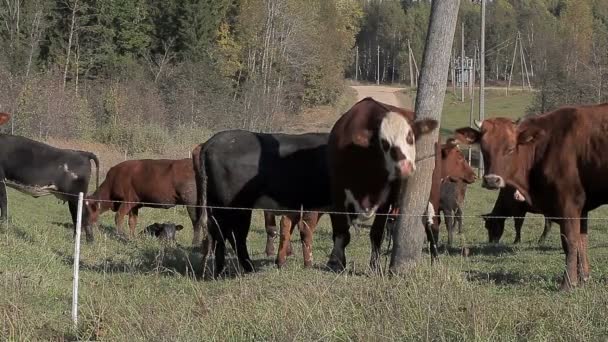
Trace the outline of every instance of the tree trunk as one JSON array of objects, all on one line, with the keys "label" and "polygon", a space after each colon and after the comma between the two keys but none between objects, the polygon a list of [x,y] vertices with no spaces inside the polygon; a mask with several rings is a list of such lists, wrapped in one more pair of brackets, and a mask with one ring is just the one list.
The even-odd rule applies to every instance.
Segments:
[{"label": "tree trunk", "polygon": [[[439,128],[430,133],[416,140],[417,154],[417,170],[402,187],[402,198],[400,206],[400,213],[407,215],[399,217],[394,234],[394,245],[391,256],[390,271],[394,273],[400,273],[407,270],[420,260],[424,241],[423,214],[427,207],[431,185],[431,175],[434,168],[434,143],[438,141]],[[440,121],[446,86],[450,52],[452,46],[460,0],[454,1],[433,1],[429,26],[421,69],[420,81],[417,91],[415,110],[417,119],[424,118],[432,118]]]},{"label": "tree trunk", "polygon": [[67,75],[69,66],[71,49],[72,45],[72,41],[73,37],[76,18],[76,14],[77,10],[78,0],[75,0],[73,5],[72,12],[70,28],[69,34],[68,43],[66,54],[66,59],[63,78],[63,90],[65,90],[66,83],[67,81]]}]

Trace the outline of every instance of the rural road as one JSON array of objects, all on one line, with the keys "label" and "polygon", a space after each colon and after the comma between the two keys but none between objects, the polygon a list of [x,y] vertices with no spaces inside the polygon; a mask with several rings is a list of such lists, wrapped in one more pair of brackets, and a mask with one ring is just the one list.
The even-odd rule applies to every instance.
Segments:
[{"label": "rural road", "polygon": [[[371,86],[351,86],[357,93],[357,102],[363,98],[367,97],[371,97],[381,102],[393,105],[407,108],[411,108],[411,101],[405,94],[401,94],[401,96],[396,96],[399,91],[405,90],[405,88],[401,88],[385,86],[378,86],[375,85]],[[400,103],[404,100],[408,103]]]}]

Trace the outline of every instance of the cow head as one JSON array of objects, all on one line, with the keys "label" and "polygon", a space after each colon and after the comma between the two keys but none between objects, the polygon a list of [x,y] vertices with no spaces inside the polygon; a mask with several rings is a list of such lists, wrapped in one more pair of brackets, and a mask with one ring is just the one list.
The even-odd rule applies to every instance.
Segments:
[{"label": "cow head", "polygon": [[482,152],[485,170],[482,186],[489,189],[497,189],[505,187],[507,183],[520,190],[523,195],[527,197],[527,172],[531,164],[528,159],[531,155],[529,148],[536,135],[521,134],[521,124],[506,118],[491,118],[479,123],[476,119],[475,123],[479,130],[467,127],[457,129],[455,135],[458,140],[468,144],[478,143]]},{"label": "cow head", "polygon": [[437,127],[438,121],[431,119],[424,119],[417,121],[408,120],[404,115],[394,112],[388,112],[381,122],[379,132],[379,142],[384,155],[385,167],[389,175],[389,179],[406,178],[410,176],[415,170],[415,162],[416,156],[415,139],[422,135],[427,134]]},{"label": "cow head", "polygon": [[476,174],[464,157],[464,156],[457,143],[456,139],[450,138],[446,142],[441,149],[442,165],[441,169],[442,173],[441,177],[445,179],[446,178],[454,182],[462,181],[468,184],[473,183],[476,179]]},{"label": "cow head", "polygon": [[91,226],[96,224],[98,220],[101,213],[101,203],[93,198],[87,198],[85,201],[85,208],[87,215],[87,219],[85,223],[87,226]]},{"label": "cow head", "polygon": [[164,223],[155,223],[145,228],[141,233],[156,237],[162,240],[174,241],[175,239],[176,232],[182,230],[183,226],[178,224],[178,225],[171,223],[166,222]]},{"label": "cow head", "polygon": [[10,115],[8,113],[4,113],[0,112],[0,125],[2,125],[9,121],[10,119]]},{"label": "cow head", "polygon": [[481,216],[484,220],[484,226],[488,232],[489,242],[492,243],[498,243],[504,231],[505,218],[493,217],[492,218],[492,214],[482,214]]}]

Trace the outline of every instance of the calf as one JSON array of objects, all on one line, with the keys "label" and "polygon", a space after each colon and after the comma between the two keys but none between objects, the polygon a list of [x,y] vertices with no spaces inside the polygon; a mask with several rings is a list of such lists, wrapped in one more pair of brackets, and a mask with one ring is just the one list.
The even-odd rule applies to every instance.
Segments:
[{"label": "calf", "polygon": [[[484,221],[484,225],[488,232],[489,243],[498,243],[504,231],[505,219],[513,216],[516,235],[515,239],[513,243],[518,244],[521,240],[521,229],[523,225],[524,218],[528,212],[533,213],[541,213],[526,202],[516,200],[515,191],[515,187],[507,186],[500,190],[491,213],[482,215]],[[551,220],[545,218],[544,223],[544,230],[538,242],[540,244],[544,243],[549,232],[552,224]]]},{"label": "calf", "polygon": [[462,234],[462,208],[466,191],[466,183],[462,182],[442,182],[440,189],[440,194],[439,213],[443,213],[445,223],[448,234],[448,240],[447,245],[452,247],[453,238],[453,234],[456,224],[458,225],[458,234]]},{"label": "calf", "polygon": [[[36,198],[51,194],[63,201],[67,202],[74,226],[74,235],[76,231],[78,196],[80,192],[87,193],[91,172],[91,161],[95,162],[96,170],[97,187],[99,180],[99,161],[95,154],[89,152],[63,149],[58,148],[20,136],[5,134],[0,134],[0,220],[7,220],[7,197],[6,186],[10,187]],[[93,236],[90,227],[85,225],[87,241],[93,241]],[[0,115],[0,120],[7,120],[7,115]]]},{"label": "calf", "polygon": [[396,207],[402,181],[411,175],[415,170],[416,153],[415,144],[416,137],[430,132],[438,126],[437,120],[427,119],[415,121],[413,112],[376,101],[371,98],[365,98],[358,102],[339,118],[331,130],[328,146],[329,158],[329,170],[333,208],[335,213],[331,214],[334,245],[327,266],[335,271],[342,271],[346,265],[345,248],[350,242],[350,226],[377,214],[370,231],[371,251],[370,265],[373,270],[379,269],[378,261],[387,215],[391,206]]},{"label": "calf", "polygon": [[246,240],[250,227],[252,209],[259,208],[271,210],[292,211],[295,215],[301,211],[318,211],[330,206],[330,199],[327,160],[327,133],[311,133],[298,135],[257,133],[240,130],[230,130],[216,134],[192,153],[197,161],[194,163],[198,186],[198,204],[204,208],[202,222],[208,222],[208,229],[212,239],[215,243],[215,276],[223,271],[225,263],[225,241],[228,240],[236,251],[239,261],[247,273],[254,270],[246,245]]},{"label": "calf", "polygon": [[297,225],[300,232],[302,246],[303,250],[304,266],[308,267],[312,266],[312,251],[311,247],[313,234],[316,229],[319,220],[323,213],[315,212],[280,212],[264,211],[265,224],[267,235],[266,256],[274,255],[274,250],[273,239],[277,236],[276,215],[282,215],[280,222],[281,229],[280,234],[279,250],[276,259],[276,263],[279,268],[283,266],[286,261],[286,257],[292,255],[291,235],[296,225]]},{"label": "calf", "polygon": [[491,189],[499,189],[509,185],[514,187],[525,199],[531,205],[547,216],[559,218],[562,246],[566,255],[566,271],[560,288],[567,289],[578,284],[579,280],[588,281],[590,270],[588,256],[587,216],[589,211],[608,202],[608,183],[605,176],[608,172],[608,141],[606,132],[608,131],[608,103],[599,105],[564,107],[551,112],[523,119],[517,123],[505,118],[493,118],[476,123],[479,129],[463,128],[456,131],[460,139],[469,143],[479,143],[483,156],[485,171],[482,186]]},{"label": "calf", "polygon": [[122,228],[125,214],[129,216],[129,225],[131,237],[135,236],[139,208],[143,207],[160,208],[168,209],[177,205],[186,205],[194,230],[193,244],[198,244],[200,240],[201,227],[199,219],[201,214],[200,208],[193,207],[196,203],[196,185],[192,159],[173,160],[163,159],[155,160],[149,159],[124,161],[110,168],[103,183],[92,195],[88,196],[85,202],[89,218],[88,224],[95,224],[101,214],[109,210],[116,212],[115,219],[117,233],[124,235]]},{"label": "calf", "polygon": [[176,232],[182,230],[183,226],[178,224],[178,225],[168,222],[163,223],[155,223],[146,227],[141,233],[148,235],[153,236],[162,240],[175,241]]},{"label": "calf", "polygon": [[[432,258],[434,259],[438,256],[437,245],[439,238],[440,210],[442,209],[441,202],[441,190],[442,184],[446,184],[451,182],[471,184],[475,181],[476,176],[474,171],[467,162],[457,144],[456,139],[448,139],[445,144],[441,145],[438,143],[435,144],[435,167],[432,174],[431,192],[429,198],[429,204],[427,210],[427,221],[425,225]],[[448,227],[448,245],[451,244],[449,231]]]}]

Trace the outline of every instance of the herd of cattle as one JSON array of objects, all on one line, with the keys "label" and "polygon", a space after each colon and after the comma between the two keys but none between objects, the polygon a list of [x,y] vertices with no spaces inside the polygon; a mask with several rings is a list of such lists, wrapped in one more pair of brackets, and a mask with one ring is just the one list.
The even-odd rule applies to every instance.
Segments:
[{"label": "herd of cattle", "polygon": [[[203,244],[203,254],[214,253],[216,276],[225,269],[226,240],[230,243],[246,273],[254,270],[246,245],[253,209],[263,209],[267,234],[266,255],[274,255],[274,239],[280,235],[276,264],[282,267],[291,251],[291,234],[296,224],[300,232],[305,266],[312,266],[312,237],[322,212],[329,212],[332,228],[333,247],[327,266],[339,272],[346,266],[345,249],[350,240],[349,228],[375,216],[370,232],[371,248],[370,268],[377,269],[380,250],[388,221],[398,215],[400,184],[416,171],[415,139],[437,128],[438,122],[431,119],[415,120],[414,112],[366,98],[355,104],[337,120],[330,133],[268,134],[237,130],[222,131],[194,148],[191,158],[176,160],[131,160],[117,164],[109,170],[103,183],[99,184],[99,159],[91,152],[60,149],[19,136],[0,133],[0,219],[7,219],[7,186],[36,197],[51,194],[68,203],[72,219],[76,225],[78,192],[87,193],[93,160],[96,167],[96,190],[85,198],[83,225],[88,242],[93,242],[93,228],[102,212],[114,210],[117,233],[122,234],[126,214],[131,236],[135,235],[139,209],[143,207],[162,208],[186,205],[193,227],[193,245]],[[435,165],[427,207],[424,213],[403,213],[421,215],[432,257],[436,259],[441,211],[448,227],[448,245],[452,244],[456,222],[460,233],[462,226],[462,206],[467,186],[476,180],[475,172],[466,161],[456,142],[480,145],[485,169],[482,187],[501,190],[492,211],[484,217],[490,242],[498,242],[503,232],[506,217],[515,217],[516,243],[520,242],[520,232],[526,212],[545,214],[546,219],[541,241],[545,239],[552,221],[559,224],[567,267],[561,288],[569,288],[589,278],[587,213],[608,201],[608,182],[602,180],[608,170],[608,105],[565,107],[554,111],[514,121],[504,118],[492,118],[476,123],[477,129],[466,127],[457,129],[453,138],[435,145]],[[156,236],[173,239],[181,225],[155,223],[143,231]],[[8,114],[0,112],[0,126],[11,118]],[[279,234],[276,223],[276,216],[281,216]]]}]

